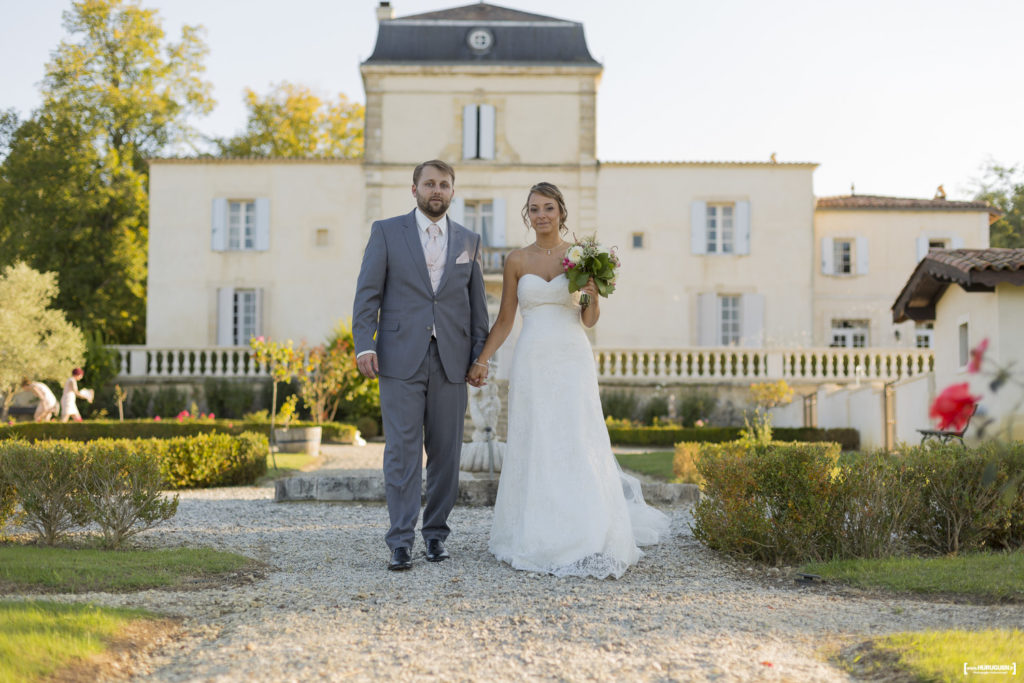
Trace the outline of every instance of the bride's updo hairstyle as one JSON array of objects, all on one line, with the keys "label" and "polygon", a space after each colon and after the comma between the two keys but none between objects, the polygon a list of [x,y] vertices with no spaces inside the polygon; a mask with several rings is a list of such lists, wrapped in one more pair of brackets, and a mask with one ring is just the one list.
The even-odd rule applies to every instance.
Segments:
[{"label": "bride's updo hairstyle", "polygon": [[554,184],[547,182],[540,182],[531,187],[521,213],[523,221],[528,230],[531,226],[529,219],[529,199],[532,194],[536,193],[556,201],[559,209],[560,218],[559,223],[559,233],[564,236],[568,231],[566,221],[568,214],[564,198],[560,190]]}]

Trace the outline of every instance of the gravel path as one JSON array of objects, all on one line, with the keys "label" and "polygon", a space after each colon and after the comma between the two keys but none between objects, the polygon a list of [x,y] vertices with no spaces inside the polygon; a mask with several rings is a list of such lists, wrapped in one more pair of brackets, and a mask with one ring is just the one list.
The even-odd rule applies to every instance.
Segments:
[{"label": "gravel path", "polygon": [[147,591],[139,593],[56,596],[52,599],[145,608],[182,618],[184,633],[126,661],[138,681],[178,681],[435,680],[848,681],[850,677],[820,659],[823,645],[896,631],[953,627],[974,629],[1024,624],[1023,605],[974,606],[877,597],[831,587],[797,588],[790,579],[723,561],[696,542],[689,530],[690,508],[670,508],[673,538],[653,548],[620,580],[561,579],[519,572],[496,562],[487,551],[491,508],[456,508],[452,516],[451,561],[427,564],[420,543],[412,571],[394,574],[383,569],[388,554],[382,540],[388,522],[384,505],[309,503],[274,504],[272,487],[242,487],[182,493],[178,514],[168,524],[143,534],[140,542],[153,545],[205,545],[241,553],[270,565],[265,578],[242,586],[185,592]]}]

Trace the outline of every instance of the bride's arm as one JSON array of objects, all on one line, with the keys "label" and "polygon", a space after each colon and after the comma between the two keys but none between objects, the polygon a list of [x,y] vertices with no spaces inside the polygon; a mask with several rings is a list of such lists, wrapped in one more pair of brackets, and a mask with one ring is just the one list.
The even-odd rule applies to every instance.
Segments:
[{"label": "bride's arm", "polygon": [[521,252],[517,250],[508,255],[503,274],[503,286],[499,312],[495,322],[491,329],[480,355],[476,362],[482,365],[474,365],[472,370],[479,370],[482,375],[485,371],[481,366],[486,366],[489,361],[507,338],[513,327],[518,304],[517,286],[520,275],[521,259]]}]

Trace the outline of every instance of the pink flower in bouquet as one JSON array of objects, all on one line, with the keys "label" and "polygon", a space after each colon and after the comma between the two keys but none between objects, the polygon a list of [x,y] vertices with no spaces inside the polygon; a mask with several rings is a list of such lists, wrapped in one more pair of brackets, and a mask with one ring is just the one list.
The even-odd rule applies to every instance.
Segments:
[{"label": "pink flower in bouquet", "polygon": [[958,431],[963,430],[968,421],[975,411],[977,402],[983,397],[970,395],[968,383],[964,382],[952,385],[943,390],[936,398],[932,405],[929,413],[930,417],[939,419],[939,429],[946,430],[951,427]]},{"label": "pink flower in bouquet", "polygon": [[984,355],[989,345],[989,339],[985,338],[973,349],[970,352],[970,361],[968,367],[968,373],[977,373],[980,369],[983,361]]}]

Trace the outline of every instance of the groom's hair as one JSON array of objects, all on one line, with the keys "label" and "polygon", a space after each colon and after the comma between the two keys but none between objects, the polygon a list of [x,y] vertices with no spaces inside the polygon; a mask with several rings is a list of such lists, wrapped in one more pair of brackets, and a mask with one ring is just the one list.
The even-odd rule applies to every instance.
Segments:
[{"label": "groom's hair", "polygon": [[450,176],[453,186],[455,181],[455,173],[453,168],[447,163],[441,160],[433,159],[419,164],[415,169],[413,175],[413,184],[417,185],[422,172],[425,167],[432,167]]}]

